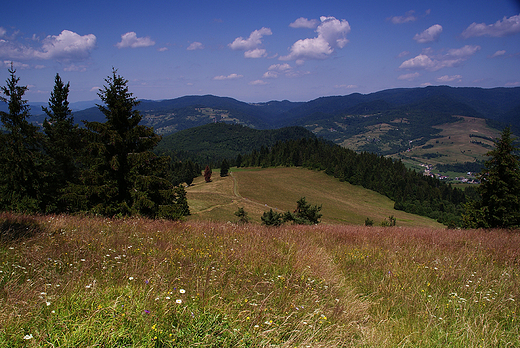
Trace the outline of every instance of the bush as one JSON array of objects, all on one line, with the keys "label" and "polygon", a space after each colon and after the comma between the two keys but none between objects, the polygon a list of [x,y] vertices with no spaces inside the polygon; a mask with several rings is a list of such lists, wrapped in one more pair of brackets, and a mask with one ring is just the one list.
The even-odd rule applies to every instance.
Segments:
[{"label": "bush", "polygon": [[374,221],[367,217],[365,221],[365,226],[373,226],[374,222]]},{"label": "bush", "polygon": [[283,214],[282,214],[275,212],[271,209],[270,208],[269,212],[264,212],[262,218],[261,216],[262,223],[263,225],[268,226],[278,226],[282,225],[283,221]]},{"label": "bush", "polygon": [[244,209],[243,207],[239,207],[235,213],[234,214],[239,218],[238,223],[240,224],[244,224],[249,223],[249,219],[248,214]]}]

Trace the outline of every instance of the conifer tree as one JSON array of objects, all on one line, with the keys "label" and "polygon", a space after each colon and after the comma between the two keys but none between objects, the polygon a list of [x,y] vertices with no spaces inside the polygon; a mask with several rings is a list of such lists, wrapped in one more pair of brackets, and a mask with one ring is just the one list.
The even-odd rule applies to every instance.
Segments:
[{"label": "conifer tree", "polygon": [[463,214],[464,227],[475,228],[481,227],[486,228],[508,228],[520,226],[520,170],[518,149],[514,144],[514,140],[510,128],[506,127],[501,134],[501,137],[495,141],[495,148],[486,154],[491,157],[485,164],[485,166],[479,176],[481,183],[478,189],[481,195],[481,200],[468,203],[465,208],[465,214]]},{"label": "conifer tree", "polygon": [[7,103],[9,112],[0,112],[0,119],[7,133],[0,136],[0,209],[22,212],[39,212],[45,210],[44,188],[45,184],[44,178],[46,174],[43,168],[44,158],[41,152],[41,146],[42,138],[37,127],[28,122],[29,114],[29,106],[23,97],[28,88],[18,85],[19,79],[16,75],[16,71],[11,62],[10,76],[6,81],[6,86],[2,86],[1,90],[4,96],[0,96],[0,101]]},{"label": "conifer tree", "polygon": [[220,170],[220,176],[223,177],[224,177],[228,175],[230,166],[227,160],[225,158],[222,162]]},{"label": "conifer tree", "polygon": [[150,217],[177,219],[189,214],[184,187],[175,187],[165,178],[169,161],[168,157],[155,155],[152,150],[162,138],[149,127],[138,125],[143,116],[134,108],[139,103],[128,90],[127,81],[113,69],[112,75],[105,79],[106,84],[98,94],[105,105],[97,105],[106,118],[106,123],[86,122],[86,151],[83,160],[84,170],[81,175],[81,184],[72,186],[68,196],[69,202],[79,209],[110,216],[119,215],[123,216],[137,214]]},{"label": "conifer tree", "polygon": [[48,181],[50,201],[55,205],[54,209],[58,211],[67,211],[66,203],[61,199],[61,195],[68,182],[72,182],[76,181],[79,175],[75,159],[79,150],[80,141],[78,127],[74,123],[72,113],[69,107],[68,96],[70,86],[69,83],[64,84],[59,74],[56,74],[54,88],[52,92],[48,103],[48,107],[42,107],[42,109],[47,115],[43,123],[44,132],[46,137],[44,147],[46,152],[50,158],[49,169],[49,176]]}]

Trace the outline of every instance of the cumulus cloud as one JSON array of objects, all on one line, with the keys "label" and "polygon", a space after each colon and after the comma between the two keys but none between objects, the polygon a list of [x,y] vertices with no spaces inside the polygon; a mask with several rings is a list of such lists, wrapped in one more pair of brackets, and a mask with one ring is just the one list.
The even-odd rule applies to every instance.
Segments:
[{"label": "cumulus cloud", "polygon": [[146,47],[155,45],[155,41],[152,40],[149,36],[140,38],[138,38],[136,33],[134,32],[128,32],[122,35],[121,36],[121,42],[117,43],[116,47],[120,49],[129,47],[132,48]]},{"label": "cumulus cloud", "polygon": [[10,40],[0,39],[0,58],[5,58],[14,60],[49,59],[54,59],[59,61],[66,62],[85,59],[89,57],[91,50],[95,48],[96,42],[96,37],[92,34],[82,36],[74,32],[68,30],[64,30],[58,35],[49,35],[43,40],[40,48],[34,48],[20,43],[16,41]]},{"label": "cumulus cloud", "polygon": [[498,51],[497,51],[490,57],[493,58],[504,55],[507,52],[504,50],[500,50]]},{"label": "cumulus cloud", "polygon": [[198,42],[193,42],[188,46],[187,50],[191,51],[194,50],[199,50],[204,49],[204,47],[202,43]]},{"label": "cumulus cloud", "polygon": [[249,85],[265,85],[268,83],[262,80],[256,80],[254,81],[249,82]]},{"label": "cumulus cloud", "polygon": [[399,76],[398,79],[399,80],[404,80],[411,81],[420,76],[421,75],[417,72],[413,73],[405,74]]},{"label": "cumulus cloud", "polygon": [[443,29],[441,25],[437,24],[435,24],[427,29],[421,33],[416,34],[413,39],[419,43],[426,43],[428,42],[437,41]]},{"label": "cumulus cloud", "polygon": [[458,49],[450,49],[444,54],[433,54],[430,49],[425,50],[419,55],[404,62],[400,65],[399,69],[422,70],[436,71],[448,67],[454,67],[459,65],[468,59],[482,48],[478,46],[467,45]]},{"label": "cumulus cloud", "polygon": [[404,15],[406,16],[395,16],[388,19],[394,24],[399,24],[416,21],[418,18],[415,16],[414,15],[415,11],[411,10]]},{"label": "cumulus cloud", "polygon": [[0,27],[0,38],[5,36],[6,32],[6,30],[2,27]]},{"label": "cumulus cloud", "polygon": [[212,79],[215,80],[229,80],[238,79],[243,77],[243,75],[241,75],[233,73],[234,74],[226,75],[228,76],[222,75],[216,76]]},{"label": "cumulus cloud", "polygon": [[325,17],[323,16],[319,18],[321,22],[316,30],[318,36],[314,38],[301,39],[294,43],[290,49],[290,53],[286,56],[279,57],[280,60],[296,60],[319,59],[325,59],[333,53],[336,48],[343,48],[348,42],[346,36],[351,30],[349,23],[345,20],[339,20],[334,17]]},{"label": "cumulus cloud", "polygon": [[272,35],[272,31],[268,28],[262,27],[261,29],[253,31],[247,39],[245,39],[242,37],[238,37],[231,43],[227,45],[234,50],[245,50],[244,56],[248,58],[259,58],[265,56],[266,51],[258,47],[262,45],[262,38],[267,35]]},{"label": "cumulus cloud", "polygon": [[267,56],[266,49],[256,48],[255,49],[249,50],[243,53],[246,58],[259,58]]},{"label": "cumulus cloud", "polygon": [[520,13],[519,15],[508,17],[510,18],[505,17],[501,20],[498,20],[496,23],[487,25],[484,23],[477,24],[475,22],[470,25],[462,32],[461,36],[465,38],[485,36],[492,37],[501,37],[518,33],[520,32]]},{"label": "cumulus cloud", "polygon": [[445,76],[438,77],[436,80],[439,82],[451,82],[457,80],[459,80],[459,83],[462,78],[462,76],[460,75],[451,75],[453,76],[443,75]]},{"label": "cumulus cloud", "polygon": [[307,28],[312,29],[316,28],[319,24],[319,21],[315,19],[310,20],[306,18],[302,17],[300,17],[292,23],[289,26],[293,28]]}]

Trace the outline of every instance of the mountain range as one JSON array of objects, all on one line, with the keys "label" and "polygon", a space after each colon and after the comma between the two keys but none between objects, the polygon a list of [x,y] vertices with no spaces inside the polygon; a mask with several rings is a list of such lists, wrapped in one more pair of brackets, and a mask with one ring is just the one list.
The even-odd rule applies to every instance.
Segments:
[{"label": "mountain range", "polygon": [[[142,124],[153,127],[157,133],[165,136],[183,130],[215,122],[223,122],[242,125],[255,129],[275,129],[288,126],[301,126],[319,136],[344,146],[353,148],[358,151],[368,151],[386,155],[405,151],[411,144],[422,145],[438,136],[441,125],[458,122],[460,116],[464,116],[485,119],[488,125],[499,130],[508,124],[512,126],[515,134],[520,128],[520,87],[510,88],[494,88],[488,89],[464,87],[430,86],[420,88],[390,89],[368,94],[353,93],[349,95],[321,97],[307,102],[292,102],[287,100],[258,103],[245,103],[232,98],[211,95],[197,96],[186,96],[165,100],[141,100],[137,108],[143,115]],[[94,101],[70,104],[76,122],[81,124],[81,120],[105,122],[104,115],[94,105]],[[31,121],[40,125],[45,117],[41,110],[42,103],[31,104]],[[0,110],[6,109],[6,105],[2,104]],[[92,106],[82,110],[77,109],[86,106]]]}]

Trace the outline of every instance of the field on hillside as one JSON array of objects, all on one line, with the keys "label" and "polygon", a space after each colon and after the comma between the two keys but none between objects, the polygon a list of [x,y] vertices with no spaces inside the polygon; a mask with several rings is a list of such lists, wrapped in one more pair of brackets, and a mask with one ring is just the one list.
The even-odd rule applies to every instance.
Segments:
[{"label": "field on hillside", "polygon": [[493,141],[489,140],[499,138],[500,132],[487,126],[485,119],[460,116],[461,121],[436,127],[440,129],[439,138],[430,140],[425,145],[418,147],[413,147],[412,151],[400,153],[398,157],[407,162],[417,164],[427,164],[431,165],[442,164],[448,164],[481,161],[487,160],[486,154],[493,146]]},{"label": "field on hillside", "polygon": [[[0,214],[4,234],[0,247],[0,347],[388,347],[520,347],[520,303],[520,234],[507,231],[452,230],[429,228],[348,226],[336,225],[266,227],[228,223],[155,221],[143,219],[111,219],[63,216],[24,217]],[[37,233],[30,238],[7,241],[7,226]]]},{"label": "field on hillside", "polygon": [[202,177],[196,178],[193,185],[186,189],[191,213],[189,220],[203,221],[234,222],[238,220],[234,214],[239,207],[243,207],[253,222],[260,223],[262,214],[270,209],[280,212],[293,211],[296,207],[296,202],[302,197],[306,197],[307,203],[322,205],[322,222],[329,224],[353,224],[362,225],[367,217],[379,224],[392,215],[397,218],[397,226],[422,226],[441,227],[442,225],[431,219],[392,209],[395,203],[386,197],[361,187],[342,182],[321,172],[300,168],[290,168],[250,168],[240,169],[232,168],[231,174],[225,178],[220,177],[218,172],[214,172],[210,183],[206,183]]}]

